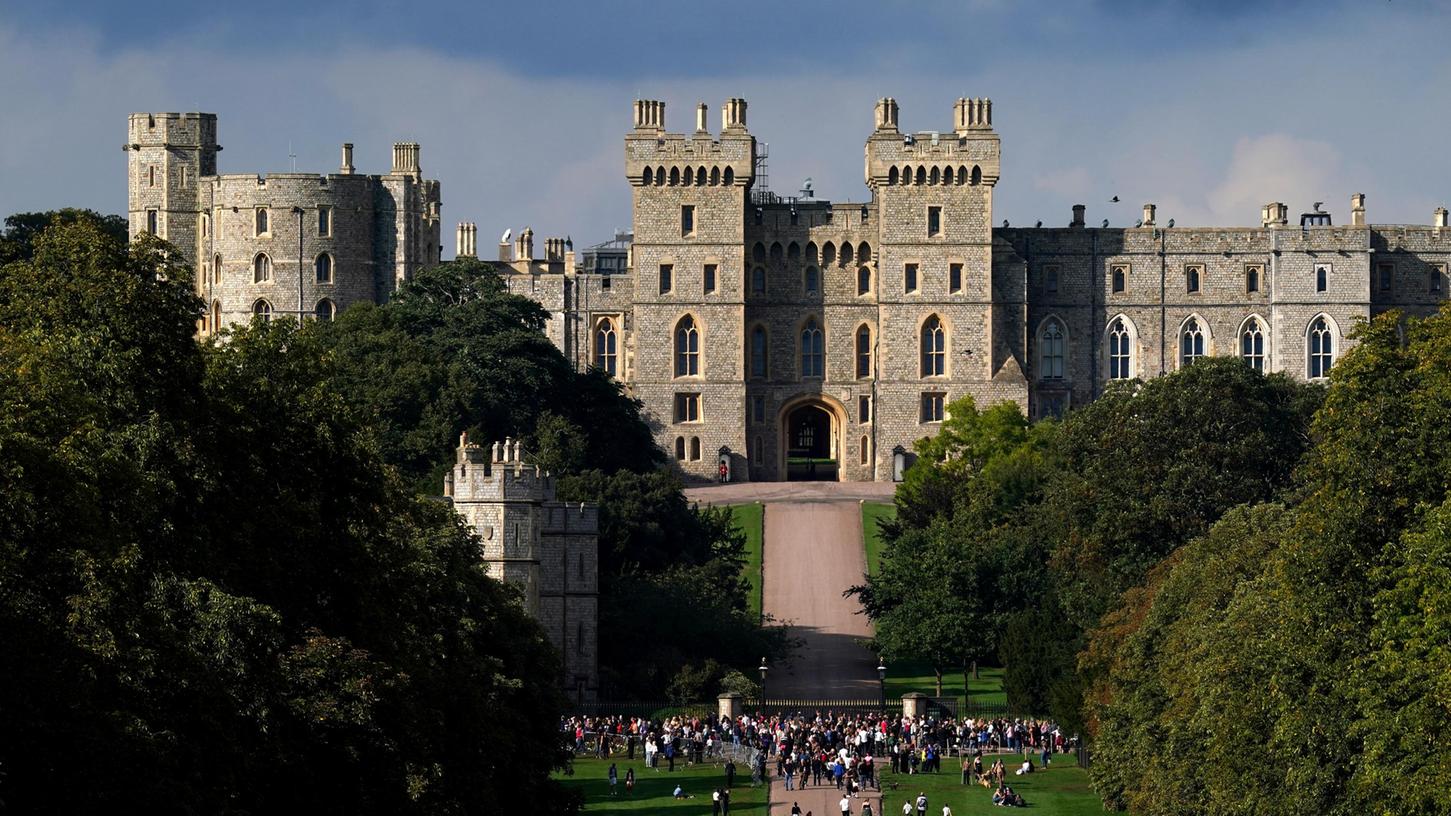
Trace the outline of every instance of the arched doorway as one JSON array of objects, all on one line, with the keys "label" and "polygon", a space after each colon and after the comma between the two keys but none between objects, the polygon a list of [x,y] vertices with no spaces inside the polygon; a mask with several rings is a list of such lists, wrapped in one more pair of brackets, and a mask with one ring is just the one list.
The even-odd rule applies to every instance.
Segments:
[{"label": "arched doorway", "polygon": [[815,400],[807,400],[785,407],[782,424],[784,463],[783,472],[787,481],[836,480],[840,478],[840,446],[837,414],[827,405]]}]

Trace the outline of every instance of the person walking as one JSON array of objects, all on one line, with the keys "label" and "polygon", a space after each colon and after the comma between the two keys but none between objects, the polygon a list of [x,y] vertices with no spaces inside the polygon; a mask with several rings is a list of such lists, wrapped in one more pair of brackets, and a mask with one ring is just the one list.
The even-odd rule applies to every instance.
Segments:
[{"label": "person walking", "polygon": [[625,786],[627,797],[631,797],[633,793],[633,789],[635,784],[635,773],[633,768],[628,768],[626,772],[625,781]]},{"label": "person walking", "polygon": [[874,816],[874,812],[872,808],[870,801],[864,803],[861,812],[861,816]]},{"label": "person walking", "polygon": [[849,797],[843,796],[838,803],[839,805],[842,816],[851,816],[851,801]]},{"label": "person walking", "polygon": [[916,810],[917,816],[925,816],[928,806],[928,799],[924,791],[919,793],[916,802]]},{"label": "person walking", "polygon": [[607,773],[611,796],[617,796],[618,792],[617,786],[618,784],[618,771],[615,763],[611,763]]},{"label": "person walking", "polygon": [[734,777],[736,772],[736,768],[733,760],[728,760],[726,763],[724,768],[726,776],[726,787],[729,788],[733,786],[734,782]]},{"label": "person walking", "polygon": [[793,804],[790,812],[791,816],[801,816],[802,812],[798,802],[793,802]]},{"label": "person walking", "polygon": [[721,789],[717,788],[712,791],[712,816],[720,816],[721,812]]}]

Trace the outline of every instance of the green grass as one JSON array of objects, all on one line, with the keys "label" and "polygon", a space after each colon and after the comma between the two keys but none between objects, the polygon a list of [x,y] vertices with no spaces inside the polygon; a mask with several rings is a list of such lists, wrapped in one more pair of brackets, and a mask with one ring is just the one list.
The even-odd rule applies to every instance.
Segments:
[{"label": "green grass", "polygon": [[759,618],[762,611],[763,557],[763,505],[759,502],[751,504],[735,505],[730,507],[735,525],[746,533],[745,563],[742,571],[750,584],[747,601],[748,607],[752,614]]},{"label": "green grass", "polygon": [[881,554],[883,545],[878,526],[879,520],[892,520],[896,518],[896,506],[890,503],[862,503],[862,525],[864,536],[868,573],[873,576],[879,571]]},{"label": "green grass", "polygon": [[[886,684],[888,698],[897,698],[909,692],[917,692],[936,697],[935,677],[930,665],[919,661],[903,661],[896,663],[889,663]],[[1003,668],[980,667],[978,679],[972,680],[969,690],[971,694],[971,703],[977,705],[1006,705],[1006,699],[1002,687]],[[963,678],[960,670],[943,672],[943,696],[963,698]]]},{"label": "green grass", "polygon": [[[1090,790],[1087,772],[1078,767],[1072,754],[1056,754],[1050,768],[1022,776],[1015,776],[1011,773],[1022,761],[1022,754],[1002,754],[1003,760],[1008,769],[1007,784],[1025,798],[1029,812],[1049,816],[1101,816],[1103,809],[1100,799]],[[889,766],[883,777],[884,816],[900,814],[903,801],[914,800],[919,792],[925,792],[929,800],[928,814],[939,814],[944,803],[951,807],[954,816],[1000,815],[1016,811],[995,806],[991,802],[991,790],[978,785],[962,786],[959,759],[947,756],[943,761],[943,771],[936,774],[892,775]],[[991,766],[993,755],[985,755],[985,766]],[[900,786],[894,792],[889,786],[895,780]]]},{"label": "green grass", "polygon": [[[611,760],[587,758],[575,759],[573,776],[556,773],[554,777],[567,787],[580,791],[584,798],[586,814],[660,813],[672,816],[700,816],[711,813],[711,794],[714,789],[726,785],[723,769],[712,765],[692,766],[688,768],[677,761],[677,771],[669,773],[662,757],[659,771],[646,768],[643,759],[628,761],[616,756],[615,761],[619,778],[618,797],[609,795],[608,768]],[[765,816],[767,798],[766,785],[753,789],[750,785],[750,770],[745,768],[743,777],[738,771],[735,786],[731,790],[731,813],[746,816]],[[636,772],[636,785],[632,796],[626,797],[624,782],[625,771],[632,766]],[[692,799],[674,800],[672,791],[678,782]]]}]

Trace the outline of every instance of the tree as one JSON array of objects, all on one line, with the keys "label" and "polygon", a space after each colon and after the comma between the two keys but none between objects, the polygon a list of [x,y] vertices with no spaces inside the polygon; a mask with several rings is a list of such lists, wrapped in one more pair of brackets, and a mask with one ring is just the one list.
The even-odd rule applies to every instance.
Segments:
[{"label": "tree", "polygon": [[124,244],[127,239],[129,230],[125,217],[115,215],[104,215],[88,209],[65,208],[53,211],[14,214],[5,219],[6,230],[0,234],[0,266],[14,261],[27,260],[33,257],[36,241],[44,230],[54,225],[63,225],[83,222],[91,224],[115,242]]}]

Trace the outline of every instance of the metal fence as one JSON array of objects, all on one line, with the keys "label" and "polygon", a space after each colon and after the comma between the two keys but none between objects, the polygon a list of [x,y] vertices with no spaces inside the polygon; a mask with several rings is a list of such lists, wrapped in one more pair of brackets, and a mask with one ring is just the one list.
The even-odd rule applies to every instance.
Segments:
[{"label": "metal fence", "polygon": [[654,720],[660,720],[675,716],[714,719],[717,714],[717,703],[676,703],[668,701],[602,701],[583,706],[581,713],[590,716],[611,716],[636,717]]},{"label": "metal fence", "polygon": [[884,712],[902,712],[902,702],[900,698],[890,698],[884,702],[879,696],[870,698],[771,698],[746,702],[745,706],[748,711],[760,711],[768,713],[784,713],[826,711]]}]

